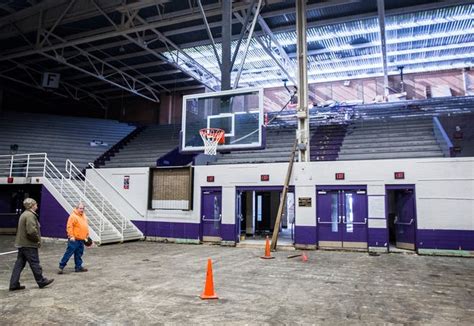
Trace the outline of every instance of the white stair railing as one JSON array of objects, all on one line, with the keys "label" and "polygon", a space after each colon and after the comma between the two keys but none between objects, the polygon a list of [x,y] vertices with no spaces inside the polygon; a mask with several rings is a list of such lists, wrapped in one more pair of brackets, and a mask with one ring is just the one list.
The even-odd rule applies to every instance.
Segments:
[{"label": "white stair railing", "polygon": [[0,177],[6,177],[13,182],[14,178],[24,178],[43,177],[48,181],[72,208],[79,202],[84,202],[86,205],[86,212],[89,217],[89,224],[100,239],[97,240],[102,241],[102,234],[105,230],[106,226],[113,231],[118,232],[115,228],[87,197],[79,191],[72,181],[64,176],[48,158],[46,153],[34,153],[30,154],[4,155],[0,156]]},{"label": "white stair railing", "polygon": [[123,238],[125,231],[136,233],[137,237],[142,237],[143,235],[139,229],[123,214],[118,211],[118,210],[93,184],[70,160],[67,160],[65,169],[69,179],[73,181],[74,184],[81,193],[98,207],[100,211],[119,231]]}]

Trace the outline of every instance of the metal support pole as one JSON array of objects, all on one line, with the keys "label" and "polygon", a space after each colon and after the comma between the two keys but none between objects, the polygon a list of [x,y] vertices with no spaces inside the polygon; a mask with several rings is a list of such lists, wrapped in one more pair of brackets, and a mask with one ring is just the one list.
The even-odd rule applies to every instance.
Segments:
[{"label": "metal support pole", "polygon": [[385,23],[385,13],[384,0],[377,0],[378,17],[379,23],[380,32],[381,46],[382,60],[383,72],[384,94],[386,98],[389,94],[388,76],[387,59],[386,42]]},{"label": "metal support pole", "polygon": [[257,7],[251,26],[247,39],[246,44],[240,65],[239,69],[236,76],[233,87],[235,90],[238,86],[239,80],[244,67],[246,58],[248,53],[250,44],[253,37],[253,35],[258,18],[262,2],[262,0],[259,0]]},{"label": "metal support pole", "polygon": [[298,123],[297,138],[298,140],[299,162],[309,162],[310,160],[309,128],[308,105],[308,90],[307,67],[307,53],[306,30],[306,0],[297,0],[296,3],[297,51],[297,65],[298,87],[298,104],[297,113]]},{"label": "metal support pole", "polygon": [[4,92],[4,88],[3,90],[1,83],[0,85],[0,114],[3,110],[3,104]]},{"label": "metal support pole", "polygon": [[222,3],[222,50],[221,81],[221,90],[231,90],[231,49],[232,27],[232,0],[223,0]]}]

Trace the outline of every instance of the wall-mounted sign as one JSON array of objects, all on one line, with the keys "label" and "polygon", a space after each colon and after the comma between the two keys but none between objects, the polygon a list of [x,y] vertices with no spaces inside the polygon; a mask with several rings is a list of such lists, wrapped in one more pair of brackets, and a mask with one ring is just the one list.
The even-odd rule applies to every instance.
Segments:
[{"label": "wall-mounted sign", "polygon": [[130,185],[130,176],[124,176],[124,180],[123,189],[128,190]]},{"label": "wall-mounted sign", "polygon": [[208,181],[206,182],[214,182],[215,178],[214,176],[207,176],[206,180]]},{"label": "wall-mounted sign", "polygon": [[335,175],[335,179],[338,180],[344,180],[345,178],[345,174],[343,173],[336,173]]},{"label": "wall-mounted sign", "polygon": [[299,197],[298,199],[298,203],[299,207],[311,207],[312,205],[312,201],[311,197]]},{"label": "wall-mounted sign", "polygon": [[269,181],[270,178],[268,174],[265,174],[261,175],[261,181]]},{"label": "wall-mounted sign", "polygon": [[42,82],[42,86],[46,88],[59,88],[60,74],[56,73],[44,73],[43,76]]},{"label": "wall-mounted sign", "polygon": [[405,179],[405,177],[404,172],[394,172],[394,178],[397,179]]}]

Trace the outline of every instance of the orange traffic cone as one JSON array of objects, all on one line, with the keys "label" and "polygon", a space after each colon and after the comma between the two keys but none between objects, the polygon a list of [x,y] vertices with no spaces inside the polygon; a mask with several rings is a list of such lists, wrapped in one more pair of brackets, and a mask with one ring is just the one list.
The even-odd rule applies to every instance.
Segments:
[{"label": "orange traffic cone", "polygon": [[200,298],[204,300],[207,299],[218,299],[218,298],[214,290],[213,278],[212,265],[212,260],[208,259],[207,269],[205,287],[203,292],[200,297]]},{"label": "orange traffic cone", "polygon": [[270,242],[268,236],[266,237],[265,254],[265,255],[260,257],[260,258],[265,259],[271,259],[276,258],[271,256],[270,247]]},{"label": "orange traffic cone", "polygon": [[308,258],[305,252],[303,252],[302,256],[302,260],[303,262],[307,262],[308,260]]}]

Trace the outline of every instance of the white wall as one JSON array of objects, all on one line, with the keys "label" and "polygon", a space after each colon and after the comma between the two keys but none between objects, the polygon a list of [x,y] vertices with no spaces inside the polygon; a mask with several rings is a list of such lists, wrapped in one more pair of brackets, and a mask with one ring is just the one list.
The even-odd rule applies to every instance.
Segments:
[{"label": "white wall", "polygon": [[[290,184],[295,186],[296,226],[314,226],[316,222],[316,198],[315,185],[366,185],[369,199],[369,217],[385,217],[385,185],[408,184],[415,184],[418,228],[449,229],[474,229],[474,158],[439,158],[434,159],[415,159],[315,162],[295,164]],[[222,187],[222,208],[223,224],[233,224],[235,220],[235,189],[239,186],[283,186],[288,164],[284,163],[269,164],[196,166],[194,170],[194,202],[192,211],[153,210],[148,212],[147,221],[193,222],[198,224],[200,213],[200,186]],[[141,211],[146,211],[148,194],[148,168],[139,169],[99,169],[103,174],[107,175],[110,182],[131,202],[137,205]],[[298,197],[312,197],[312,207],[298,207]],[[385,221],[370,219],[368,227],[385,227]],[[123,190],[123,178],[126,174],[130,176],[130,188],[127,192]],[[394,172],[405,171],[405,180],[394,180]],[[335,172],[345,172],[345,180],[335,180]],[[270,174],[270,182],[260,182],[260,174]],[[215,182],[209,184],[205,178],[210,175],[215,176]]]},{"label": "white wall", "polygon": [[[149,168],[111,168],[107,169],[97,169],[96,171],[108,181],[106,183],[94,170],[86,169],[86,176],[98,189],[102,193],[110,200],[119,211],[131,220],[143,220],[146,216],[148,208]],[[125,176],[129,176],[129,189],[124,189],[124,180]],[[109,183],[114,188],[110,189]]]}]

